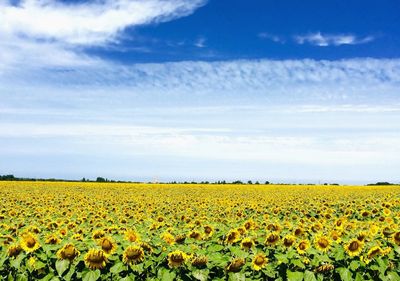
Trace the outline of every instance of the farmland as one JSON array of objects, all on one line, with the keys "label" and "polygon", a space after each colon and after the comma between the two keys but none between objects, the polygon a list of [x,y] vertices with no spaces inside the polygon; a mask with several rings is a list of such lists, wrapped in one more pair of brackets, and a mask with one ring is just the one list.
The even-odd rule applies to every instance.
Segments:
[{"label": "farmland", "polygon": [[19,280],[215,280],[399,280],[400,262],[400,190],[398,186],[323,186],[291,185],[191,185],[56,182],[0,182],[0,279]]}]

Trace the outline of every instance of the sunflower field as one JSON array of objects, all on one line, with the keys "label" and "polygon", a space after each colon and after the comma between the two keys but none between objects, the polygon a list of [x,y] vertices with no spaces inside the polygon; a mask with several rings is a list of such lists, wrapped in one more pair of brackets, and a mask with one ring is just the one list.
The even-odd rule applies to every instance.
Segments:
[{"label": "sunflower field", "polygon": [[400,186],[318,186],[296,185],[193,185],[58,182],[0,182],[0,280],[244,280],[400,280]]}]

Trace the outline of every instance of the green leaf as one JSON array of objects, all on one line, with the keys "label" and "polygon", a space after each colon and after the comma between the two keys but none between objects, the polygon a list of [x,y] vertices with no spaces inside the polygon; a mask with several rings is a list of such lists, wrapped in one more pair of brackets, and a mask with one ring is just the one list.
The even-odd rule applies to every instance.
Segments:
[{"label": "green leaf", "polygon": [[350,281],[354,280],[352,278],[352,274],[349,269],[345,268],[341,267],[343,268],[337,268],[337,270],[336,270],[339,274],[342,281]]},{"label": "green leaf", "polygon": [[96,271],[91,270],[89,271],[88,271],[84,273],[83,272],[82,280],[85,281],[96,281],[100,276],[101,275],[100,270],[94,270]]},{"label": "green leaf", "polygon": [[304,264],[301,260],[297,259],[293,259],[292,261],[291,259],[291,264],[292,264],[302,269],[305,269],[305,265]]},{"label": "green leaf", "polygon": [[349,268],[353,271],[355,271],[359,268],[360,264],[358,261],[354,260],[350,263]]},{"label": "green leaf", "polygon": [[343,248],[342,247],[338,247],[340,248],[337,248],[333,255],[334,259],[337,261],[339,261],[344,260],[345,256],[345,252]]},{"label": "green leaf", "polygon": [[317,281],[317,280],[313,272],[309,271],[305,271],[304,276],[304,281]]},{"label": "green leaf", "polygon": [[119,262],[115,264],[110,268],[110,272],[117,275],[121,272],[125,270],[126,268],[126,266],[121,262]]},{"label": "green leaf", "polygon": [[59,276],[63,276],[62,275],[68,268],[70,264],[68,260],[57,260],[55,264],[56,269]]},{"label": "green leaf", "polygon": [[27,275],[23,274],[18,274],[16,278],[16,281],[28,281],[28,279]]},{"label": "green leaf", "polygon": [[365,280],[362,275],[358,272],[357,271],[355,281],[364,281]]},{"label": "green leaf", "polygon": [[207,270],[197,270],[192,273],[193,276],[196,280],[205,281],[208,279],[209,271]]},{"label": "green leaf", "polygon": [[400,276],[395,272],[391,272],[393,271],[389,272],[388,271],[386,278],[387,276],[387,280],[392,281],[398,281],[400,280]]},{"label": "green leaf", "polygon": [[287,270],[287,277],[288,281],[302,281],[304,276],[304,273],[302,272],[293,272],[289,270]]},{"label": "green leaf", "polygon": [[229,281],[245,281],[246,279],[246,277],[244,273],[236,273],[230,272],[228,278]]},{"label": "green leaf", "polygon": [[216,245],[209,246],[207,249],[208,252],[218,252],[224,249],[225,247],[221,245],[215,244]]},{"label": "green leaf", "polygon": [[45,277],[44,277],[41,279],[39,280],[43,281],[47,281],[51,280],[54,276],[54,274],[52,273],[47,274]]},{"label": "green leaf", "polygon": [[171,281],[175,280],[176,274],[176,273],[165,268],[160,268],[157,275],[159,279],[160,280],[167,281]]}]

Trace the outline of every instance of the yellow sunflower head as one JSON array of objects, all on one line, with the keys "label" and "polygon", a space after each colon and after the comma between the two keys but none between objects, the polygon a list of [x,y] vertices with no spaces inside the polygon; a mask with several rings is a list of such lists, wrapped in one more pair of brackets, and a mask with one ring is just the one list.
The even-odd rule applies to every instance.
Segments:
[{"label": "yellow sunflower head", "polygon": [[85,265],[90,269],[101,269],[105,267],[108,260],[103,250],[95,249],[91,249],[85,254],[84,259]]},{"label": "yellow sunflower head", "polygon": [[193,266],[198,267],[205,267],[207,265],[208,259],[206,256],[196,256],[192,258],[191,263]]},{"label": "yellow sunflower head", "polygon": [[10,245],[7,249],[7,255],[10,257],[14,257],[18,256],[21,253],[22,249],[19,244],[13,244],[15,245]]},{"label": "yellow sunflower head", "polygon": [[210,225],[205,225],[204,228],[204,232],[205,236],[209,237],[210,235],[211,237],[214,232],[214,228]]},{"label": "yellow sunflower head", "polygon": [[394,243],[397,245],[400,245],[400,232],[396,232],[395,234],[394,232],[393,239],[392,237]]},{"label": "yellow sunflower head", "polygon": [[309,241],[307,240],[304,240],[300,241],[296,249],[299,254],[305,254],[308,249],[309,249],[310,245]]},{"label": "yellow sunflower head", "polygon": [[295,236],[291,235],[286,235],[283,239],[283,245],[288,248],[292,246],[293,246],[296,241],[296,240]]},{"label": "yellow sunflower head", "polygon": [[172,234],[168,232],[164,232],[161,236],[161,237],[167,244],[171,245],[175,243],[175,238]]},{"label": "yellow sunflower head", "polygon": [[325,253],[330,249],[331,245],[331,241],[327,236],[321,235],[317,235],[315,238],[314,243],[317,249]]},{"label": "yellow sunflower head", "polygon": [[80,253],[73,244],[69,243],[65,245],[62,248],[57,251],[57,257],[62,260],[67,260],[71,261],[75,259]]},{"label": "yellow sunflower head", "polygon": [[138,233],[134,230],[130,229],[125,232],[125,239],[130,242],[136,242],[140,241],[140,237]]},{"label": "yellow sunflower head", "polygon": [[243,266],[244,264],[245,266],[245,260],[242,258],[235,258],[235,259],[231,261],[229,265],[227,266],[226,270],[229,272],[239,272]]},{"label": "yellow sunflower head", "polygon": [[168,260],[168,266],[172,268],[181,267],[188,258],[187,254],[182,251],[178,250],[177,250],[168,254],[167,258]]},{"label": "yellow sunflower head", "polygon": [[93,230],[92,237],[95,241],[96,240],[101,238],[105,236],[105,232],[102,230],[95,230],[94,232]]},{"label": "yellow sunflower head", "polygon": [[200,232],[194,230],[190,232],[188,236],[193,239],[197,240],[201,240],[202,239],[201,234]]},{"label": "yellow sunflower head", "polygon": [[25,252],[30,253],[36,251],[39,247],[40,249],[40,244],[36,236],[32,233],[28,232],[29,233],[24,233],[22,236],[20,244],[21,247]]},{"label": "yellow sunflower head", "polygon": [[226,236],[225,241],[225,243],[230,244],[232,244],[238,241],[240,237],[240,232],[238,230],[234,229],[230,230]]},{"label": "yellow sunflower head", "polygon": [[271,232],[273,233],[269,233],[266,238],[265,243],[266,244],[270,246],[275,245],[280,239],[280,237],[278,233],[276,232]]},{"label": "yellow sunflower head", "polygon": [[58,244],[62,241],[58,238],[58,236],[54,234],[50,234],[48,235],[47,236],[45,242],[47,244],[56,245],[54,244]]},{"label": "yellow sunflower head", "polygon": [[252,261],[252,268],[257,271],[258,271],[265,267],[268,262],[268,258],[266,258],[265,254],[261,253],[257,253],[259,254],[255,255]]},{"label": "yellow sunflower head", "polygon": [[241,248],[245,250],[249,250],[253,247],[254,247],[255,244],[252,238],[248,237],[244,238],[241,242]]},{"label": "yellow sunflower head", "polygon": [[109,255],[115,252],[116,248],[117,248],[117,244],[116,243],[112,238],[107,236],[107,237],[100,238],[98,241],[98,245],[101,246],[102,250],[108,255]]},{"label": "yellow sunflower head", "polygon": [[143,249],[139,246],[128,246],[130,247],[126,248],[123,254],[123,262],[126,264],[132,265],[137,264],[143,261],[144,259],[144,253]]},{"label": "yellow sunflower head", "polygon": [[345,251],[351,256],[358,256],[361,252],[363,248],[363,242],[361,242],[357,239],[352,239],[345,247]]}]

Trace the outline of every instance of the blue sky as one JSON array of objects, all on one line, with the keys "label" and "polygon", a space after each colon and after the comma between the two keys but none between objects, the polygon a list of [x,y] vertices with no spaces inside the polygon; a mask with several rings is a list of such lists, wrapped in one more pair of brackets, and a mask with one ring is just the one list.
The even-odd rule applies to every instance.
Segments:
[{"label": "blue sky", "polygon": [[0,0],[0,174],[36,177],[76,178],[104,176],[115,179],[144,180],[251,180],[283,182],[321,182],[364,183],[378,181],[399,181],[400,155],[400,18],[398,1],[290,1],[116,0],[112,1]]}]

